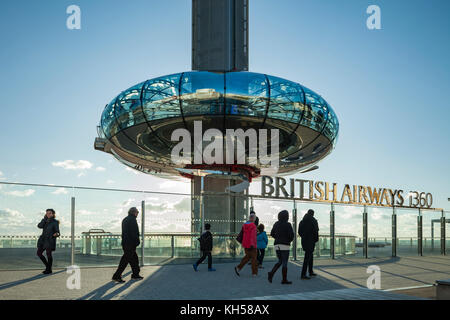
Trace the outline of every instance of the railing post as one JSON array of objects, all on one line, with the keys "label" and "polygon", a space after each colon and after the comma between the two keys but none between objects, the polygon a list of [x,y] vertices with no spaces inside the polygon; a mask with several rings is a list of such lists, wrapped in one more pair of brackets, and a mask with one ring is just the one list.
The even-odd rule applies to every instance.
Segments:
[{"label": "railing post", "polygon": [[442,209],[441,224],[441,255],[445,255],[446,247],[446,223],[445,214],[443,210]]},{"label": "railing post", "polygon": [[[334,203],[331,203],[330,220],[330,255],[332,259],[335,259],[335,216]],[[345,251],[343,254],[345,255]]]},{"label": "railing post", "polygon": [[75,263],[75,197],[72,197],[71,200],[71,265],[73,266]]},{"label": "railing post", "polygon": [[174,235],[172,235],[171,238],[171,257],[174,258],[174,250],[175,252],[174,247],[175,247],[174,244]]},{"label": "railing post", "polygon": [[418,223],[418,255],[422,256],[423,254],[423,239],[422,218],[421,210],[419,208]]},{"label": "railing post", "polygon": [[145,219],[145,201],[144,199],[141,203],[141,266],[144,266],[145,262]]},{"label": "railing post", "polygon": [[365,258],[368,258],[368,218],[367,207],[368,206],[364,205],[363,218],[363,254]]},{"label": "railing post", "polygon": [[393,208],[392,221],[392,238],[391,242],[392,250],[392,257],[396,257],[397,255],[397,221],[396,210],[394,206]]},{"label": "railing post", "polygon": [[297,209],[295,200],[293,200],[293,229],[294,233],[293,250],[293,258],[295,262],[297,259],[297,219]]},{"label": "railing post", "polygon": [[201,176],[201,182],[200,201],[200,236],[203,232],[204,224],[205,220],[204,213],[205,215],[204,208],[204,176]]}]

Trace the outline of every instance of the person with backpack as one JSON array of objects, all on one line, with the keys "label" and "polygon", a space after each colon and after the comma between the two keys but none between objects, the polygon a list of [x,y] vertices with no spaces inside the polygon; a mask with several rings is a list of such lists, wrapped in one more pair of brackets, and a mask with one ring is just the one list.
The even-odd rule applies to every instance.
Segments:
[{"label": "person with backpack", "polygon": [[282,284],[292,284],[292,282],[287,280],[288,263],[290,251],[290,245],[294,238],[294,232],[291,224],[288,222],[289,218],[289,212],[286,210],[282,210],[278,215],[278,220],[273,226],[271,232],[271,236],[275,239],[274,244],[278,261],[270,272],[268,272],[268,280],[271,284],[274,275],[280,266],[282,266]]},{"label": "person with backpack", "polygon": [[264,269],[263,268],[263,261],[265,254],[265,250],[267,246],[268,242],[268,238],[266,233],[264,230],[265,227],[264,224],[259,224],[257,227],[258,232],[257,235],[257,256],[258,268]]},{"label": "person with backpack", "polygon": [[[307,280],[316,275],[313,271],[313,254],[316,242],[318,242],[319,238],[318,232],[319,232],[318,222],[314,217],[314,210],[309,209],[302,219],[299,224],[298,231],[299,236],[300,234],[302,248],[305,252],[301,275],[301,279]],[[309,277],[305,275],[308,268]]]},{"label": "person with backpack", "polygon": [[208,256],[208,271],[216,271],[216,269],[212,268],[212,256],[211,254],[213,246],[213,237],[211,232],[210,231],[211,226],[208,222],[205,225],[205,231],[198,239],[200,243],[200,249],[202,253],[202,255],[200,259],[194,264],[193,265],[194,270],[197,272],[198,271],[198,267]]},{"label": "person with backpack", "polygon": [[239,272],[240,272],[247,262],[250,260],[251,262],[252,273],[253,277],[257,277],[258,270],[256,256],[257,258],[257,232],[255,223],[256,215],[253,213],[251,213],[247,222],[243,225],[240,233],[237,240],[242,243],[245,253],[245,255],[242,259],[239,265],[234,268],[236,275],[240,276]]}]

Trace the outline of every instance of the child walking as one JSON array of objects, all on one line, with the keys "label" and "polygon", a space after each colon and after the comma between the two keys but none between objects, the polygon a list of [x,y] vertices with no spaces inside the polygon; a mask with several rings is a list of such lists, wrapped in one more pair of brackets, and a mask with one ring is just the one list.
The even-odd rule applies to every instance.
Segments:
[{"label": "child walking", "polygon": [[212,234],[210,231],[211,227],[209,223],[205,223],[205,232],[198,239],[200,242],[200,249],[202,253],[202,255],[200,259],[194,264],[193,265],[194,270],[197,272],[198,271],[198,267],[208,256],[208,271],[216,271],[216,269],[212,268],[212,257],[211,253],[213,246],[213,238]]},{"label": "child walking", "polygon": [[257,232],[258,230],[257,237],[257,257],[258,267],[263,270],[263,262],[265,254],[265,249],[267,248],[268,242],[268,238],[266,233],[263,228],[265,228],[263,224],[259,224],[257,227]]}]

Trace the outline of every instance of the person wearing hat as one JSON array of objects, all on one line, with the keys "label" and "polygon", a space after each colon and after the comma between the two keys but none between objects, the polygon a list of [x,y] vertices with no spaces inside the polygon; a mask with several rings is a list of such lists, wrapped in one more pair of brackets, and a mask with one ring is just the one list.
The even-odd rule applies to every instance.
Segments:
[{"label": "person wearing hat", "polygon": [[278,261],[270,272],[268,272],[268,280],[271,284],[274,275],[281,265],[282,267],[282,284],[292,284],[292,282],[287,280],[288,263],[290,250],[290,245],[294,238],[294,232],[291,224],[288,222],[289,218],[289,212],[286,210],[282,210],[278,215],[278,220],[273,226],[271,231],[271,235],[274,239],[274,245]]}]

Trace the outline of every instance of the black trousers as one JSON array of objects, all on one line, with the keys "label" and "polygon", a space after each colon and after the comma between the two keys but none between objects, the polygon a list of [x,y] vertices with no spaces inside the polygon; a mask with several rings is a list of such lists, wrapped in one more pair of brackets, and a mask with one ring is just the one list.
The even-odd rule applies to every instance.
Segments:
[{"label": "black trousers", "polygon": [[301,275],[303,276],[307,276],[306,275],[307,268],[309,273],[309,274],[313,273],[313,255],[314,249],[312,250],[305,250],[304,260],[303,263]]},{"label": "black trousers", "polygon": [[259,265],[262,265],[263,264],[263,260],[265,255],[265,249],[257,249],[257,260]]},{"label": "black trousers", "polygon": [[202,255],[200,259],[196,262],[196,265],[200,265],[206,258],[207,256],[208,258],[208,268],[212,268],[212,256],[210,251],[202,251]]},{"label": "black trousers", "polygon": [[124,253],[121,259],[117,270],[114,274],[113,278],[120,278],[127,265],[130,264],[132,271],[132,275],[135,276],[139,275],[140,269],[139,264],[139,260],[136,251],[136,247],[124,247],[123,245],[123,249]]}]

